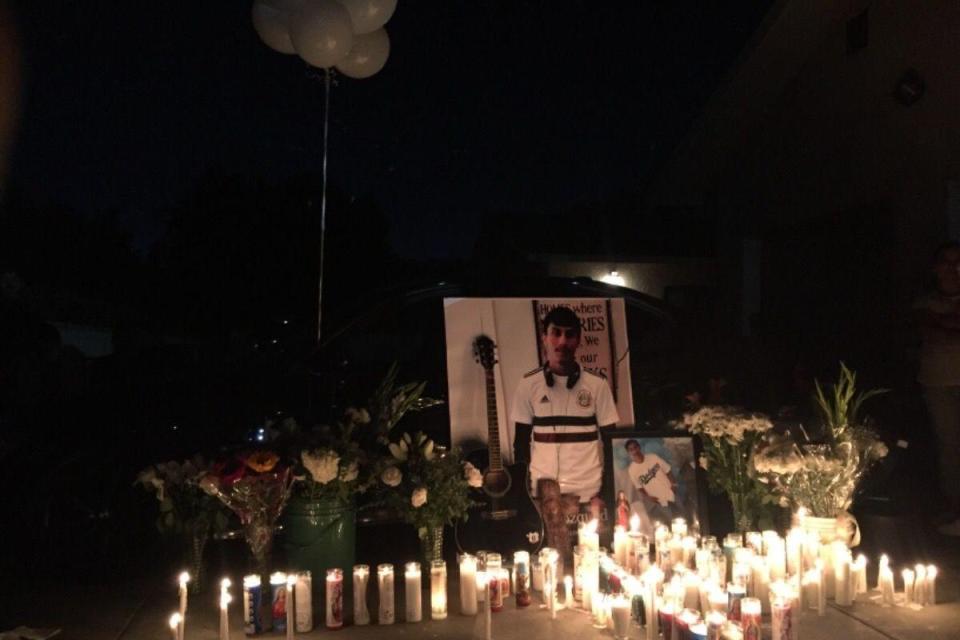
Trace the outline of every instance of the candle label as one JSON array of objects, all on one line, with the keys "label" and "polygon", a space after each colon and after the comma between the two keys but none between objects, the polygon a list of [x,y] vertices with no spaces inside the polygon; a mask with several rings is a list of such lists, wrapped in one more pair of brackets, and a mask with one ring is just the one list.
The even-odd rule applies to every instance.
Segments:
[{"label": "candle label", "polygon": [[496,575],[492,575],[489,583],[490,601],[490,607],[491,611],[500,611],[503,607],[503,601],[502,582]]},{"label": "candle label", "polygon": [[340,628],[343,624],[343,580],[342,577],[332,580],[328,578],[326,586],[327,588],[326,600],[327,606],[326,626],[329,628]]},{"label": "candle label", "polygon": [[249,584],[245,583],[243,590],[244,618],[245,635],[255,635],[263,632],[262,603],[262,586],[259,584]]},{"label": "candle label", "polygon": [[760,621],[758,616],[752,615],[744,615],[742,621],[743,640],[762,640]]},{"label": "candle label", "polygon": [[772,640],[794,640],[795,630],[793,624],[792,608],[788,605],[786,606],[773,606],[771,616]]},{"label": "candle label", "polygon": [[529,566],[525,563],[521,562],[515,564],[516,592],[516,605],[519,607],[525,607],[531,605]]},{"label": "candle label", "polygon": [[286,630],[286,583],[281,584],[271,584],[272,595],[271,606],[272,623],[274,631],[283,632]]},{"label": "candle label", "polygon": [[312,576],[310,571],[297,573],[297,579],[294,598],[295,604],[295,609],[296,631],[299,633],[305,633],[311,631],[313,627],[312,594]]},{"label": "candle label", "polygon": [[736,621],[740,621],[741,617],[741,603],[744,596],[744,593],[728,592],[728,619]]}]

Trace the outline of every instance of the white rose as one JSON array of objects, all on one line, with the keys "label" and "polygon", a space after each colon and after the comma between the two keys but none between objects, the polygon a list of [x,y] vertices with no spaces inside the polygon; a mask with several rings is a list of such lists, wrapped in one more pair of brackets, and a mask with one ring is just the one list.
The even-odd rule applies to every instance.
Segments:
[{"label": "white rose", "polygon": [[432,439],[428,439],[422,446],[422,453],[423,457],[427,460],[432,460],[434,456],[434,443]]},{"label": "white rose", "polygon": [[358,463],[355,459],[345,468],[340,468],[340,481],[349,482],[355,480],[358,476],[359,468]]},{"label": "white rose", "polygon": [[391,454],[397,461],[405,461],[408,456],[408,443],[404,440],[402,440],[398,443],[390,443],[388,447]]},{"label": "white rose", "polygon": [[382,482],[388,486],[395,487],[399,485],[402,479],[402,472],[397,467],[392,466],[388,467],[382,472],[381,477]]},{"label": "white rose", "polygon": [[414,508],[418,508],[424,505],[427,501],[427,488],[419,488],[414,490],[411,496],[411,503]]},{"label": "white rose", "polygon": [[482,486],[483,477],[481,472],[473,465],[469,461],[464,464],[464,474],[469,486],[476,488],[478,488]]},{"label": "white rose", "polygon": [[333,480],[338,477],[339,456],[336,452],[328,450],[323,450],[315,452],[302,451],[301,456],[304,467],[307,469],[314,481],[320,484],[325,484]]}]

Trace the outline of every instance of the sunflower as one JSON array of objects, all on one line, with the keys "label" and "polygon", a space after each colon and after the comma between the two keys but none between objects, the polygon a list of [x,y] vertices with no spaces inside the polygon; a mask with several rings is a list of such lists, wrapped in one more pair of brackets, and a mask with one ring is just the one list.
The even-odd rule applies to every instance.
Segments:
[{"label": "sunflower", "polygon": [[275,453],[271,451],[258,451],[253,453],[246,458],[245,463],[248,467],[256,472],[261,473],[269,472],[275,467],[279,460],[279,456]]}]

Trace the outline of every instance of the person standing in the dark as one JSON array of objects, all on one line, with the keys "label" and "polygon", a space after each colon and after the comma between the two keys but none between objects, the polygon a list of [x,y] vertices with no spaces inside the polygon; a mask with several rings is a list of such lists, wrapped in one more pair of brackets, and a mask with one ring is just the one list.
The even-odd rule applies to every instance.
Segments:
[{"label": "person standing in the dark", "polygon": [[935,284],[933,290],[919,297],[913,305],[922,338],[918,381],[923,388],[924,399],[936,437],[941,489],[947,502],[946,511],[942,516],[945,522],[938,530],[945,535],[960,536],[960,243],[950,242],[940,246],[935,253],[933,269]]}]

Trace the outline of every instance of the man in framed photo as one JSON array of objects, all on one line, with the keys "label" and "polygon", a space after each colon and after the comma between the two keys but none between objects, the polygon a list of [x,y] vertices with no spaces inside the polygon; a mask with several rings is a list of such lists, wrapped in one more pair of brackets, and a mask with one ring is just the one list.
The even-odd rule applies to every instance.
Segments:
[{"label": "man in framed photo", "polygon": [[580,368],[575,356],[581,340],[581,321],[575,312],[568,307],[558,306],[549,311],[542,321],[541,343],[547,363],[526,374],[519,384],[514,397],[511,418],[516,425],[514,448],[516,460],[529,462],[530,478],[533,491],[537,492],[539,479],[552,479],[558,483],[561,493],[576,495],[581,505],[594,503],[594,510],[599,510],[603,459],[599,430],[615,426],[620,417],[607,379]]},{"label": "man in framed photo", "polygon": [[675,489],[677,484],[672,473],[672,466],[658,454],[650,452],[645,453],[637,439],[630,439],[625,442],[624,447],[631,458],[627,471],[634,488],[643,496],[645,509],[651,520],[659,520],[667,525],[676,516],[679,510],[676,500]]}]

